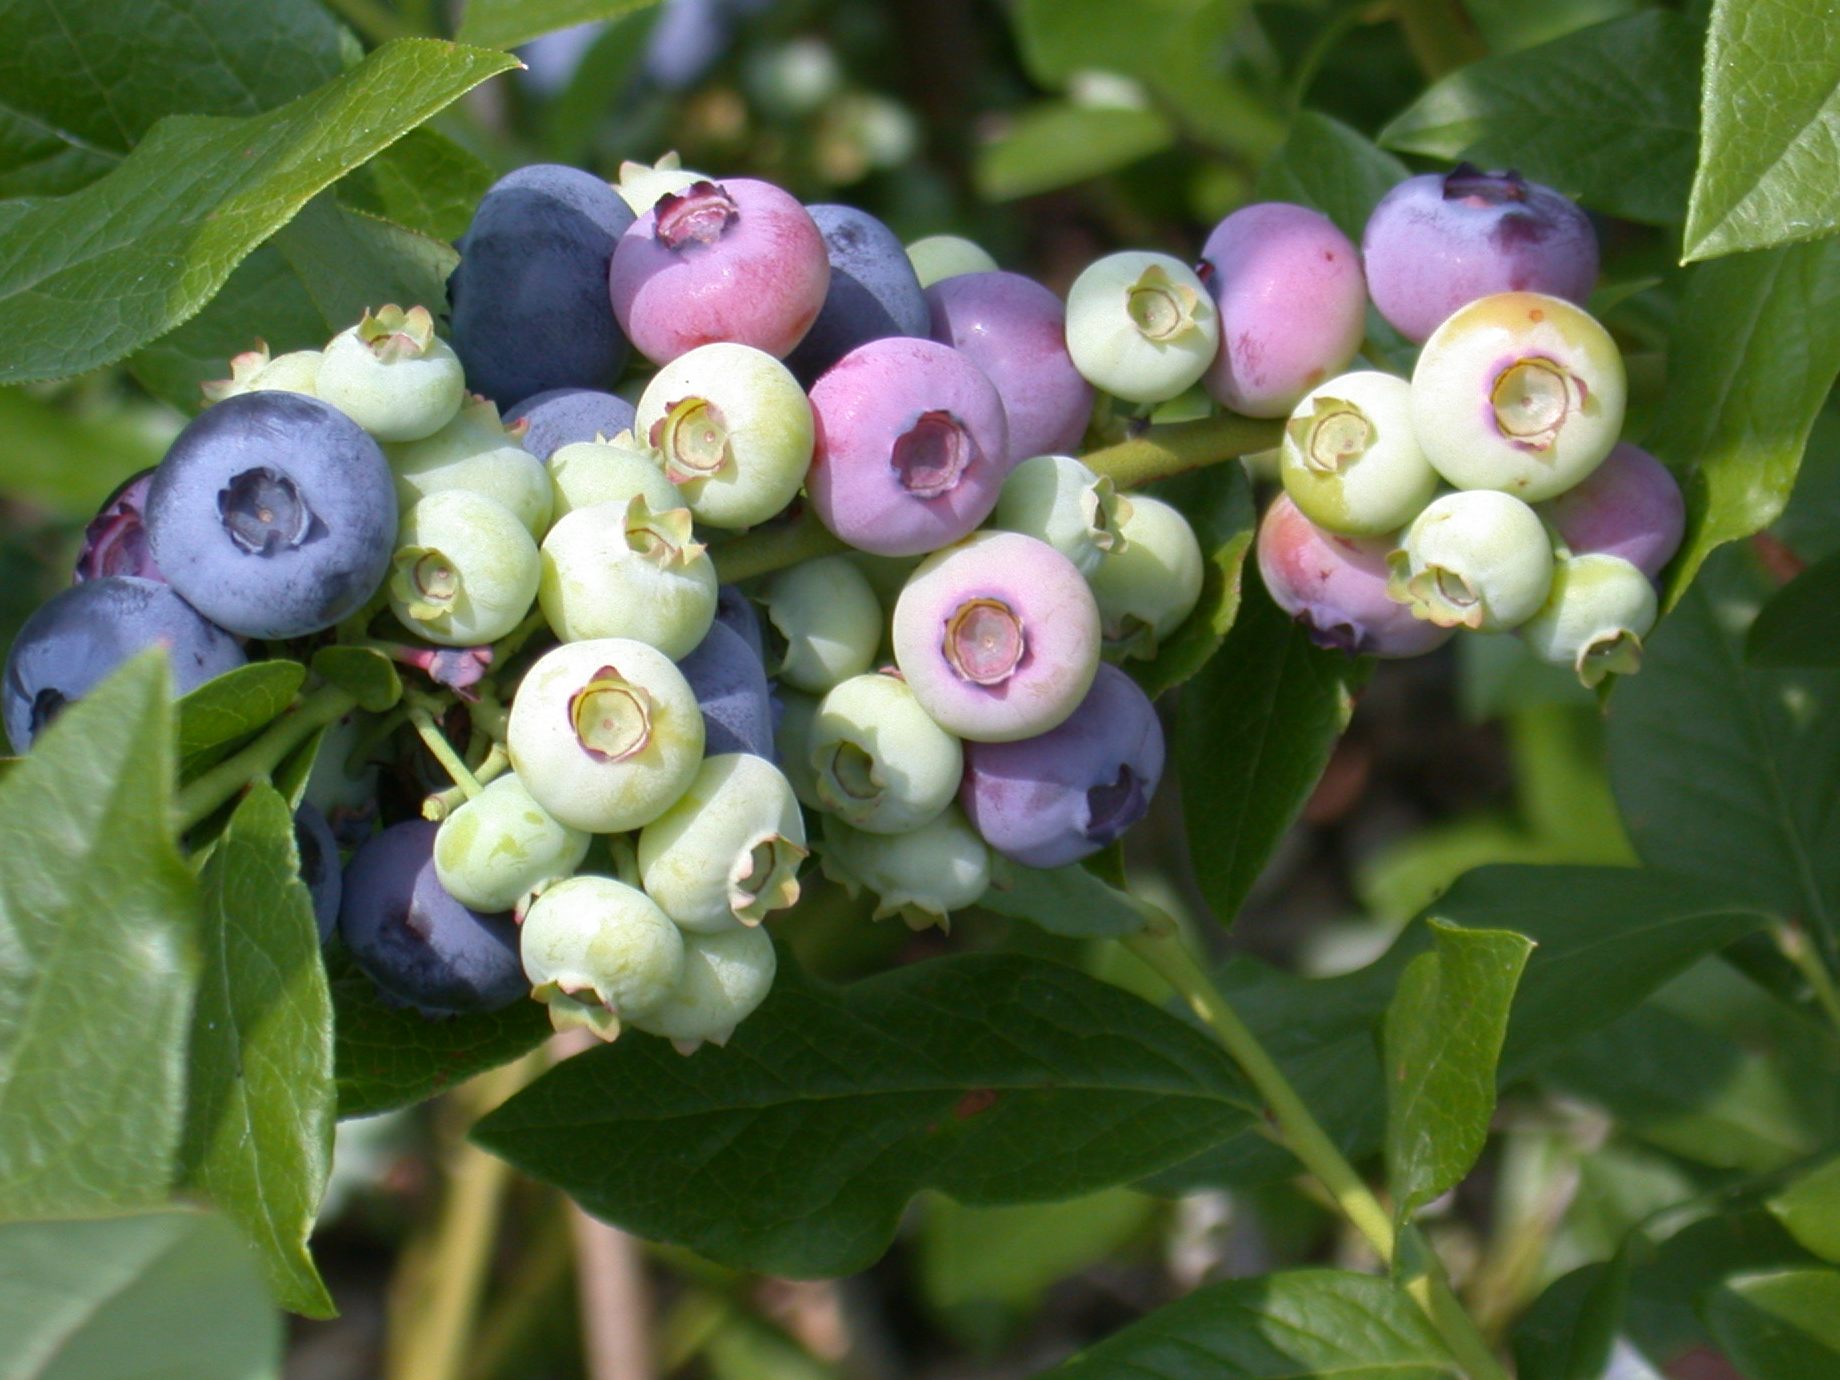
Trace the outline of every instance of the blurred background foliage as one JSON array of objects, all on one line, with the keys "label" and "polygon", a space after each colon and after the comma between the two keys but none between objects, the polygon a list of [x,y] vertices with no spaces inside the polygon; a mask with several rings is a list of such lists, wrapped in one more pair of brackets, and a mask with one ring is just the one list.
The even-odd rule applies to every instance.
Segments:
[{"label": "blurred background foliage", "polygon": [[[677,149],[687,167],[773,179],[809,201],[845,200],[879,214],[905,239],[951,231],[1062,291],[1085,263],[1116,246],[1159,248],[1190,258],[1215,219],[1260,196],[1311,199],[1357,236],[1366,205],[1397,176],[1469,155],[1554,181],[1596,213],[1606,255],[1599,308],[1632,360],[1632,418],[1653,416],[1679,284],[1677,224],[1692,174],[1703,5],[1614,0],[1128,0],[672,0],[544,35],[520,50],[527,68],[490,81],[308,205],[294,225],[244,261],[204,312],[115,365],[73,380],[0,388],[0,644],[63,579],[82,523],[117,481],[155,462],[210,378],[259,333],[275,351],[318,345],[375,293],[436,289],[478,196],[496,175],[529,161],[565,161],[604,173]],[[1630,1331],[1648,1355],[1719,1365],[1679,1283],[1782,1254],[1782,1231],[1767,1211],[1714,1212],[1729,1185],[1791,1165],[1840,1134],[1834,1046],[1724,963],[1708,960],[1503,1099],[1489,1156],[1429,1225],[1486,1327],[1505,1334],[1547,1284],[1576,1267],[1605,1272],[1631,1228],[1667,1211],[1681,1225],[1627,1276]],[[1306,1183],[1254,1175],[1167,1198],[1122,1188],[1055,1205],[986,1209],[922,1199],[892,1254],[862,1276],[821,1285],[743,1277],[667,1248],[645,1247],[661,1371],[725,1379],[1026,1376],[1205,1280],[1301,1262],[1363,1259]],[[1476,637],[1423,660],[1377,667],[1313,797],[1254,887],[1230,937],[1235,962],[1325,975],[1358,969],[1462,872],[1486,862],[1619,863],[1634,858],[1613,798],[1600,706],[1561,674],[1534,666],[1512,639]],[[476,1104],[467,1093],[415,1111],[345,1124],[315,1250],[344,1317],[294,1325],[288,1374],[301,1380],[374,1374],[388,1321],[438,1254],[436,1203]],[[566,1203],[550,1189],[513,1181],[464,1368],[468,1376],[568,1377],[583,1372]],[[869,924],[862,908],[815,879],[789,939],[812,970],[842,977],[950,946],[1031,948],[1157,996],[1156,982],[1109,946],[1084,947],[976,913],[945,938]],[[1720,608],[1742,606],[1787,569],[1840,549],[1840,420],[1829,407],[1817,421],[1797,495],[1769,537],[1717,560],[1706,577]],[[1200,917],[1172,782],[1124,861],[1137,887],[1178,915]],[[452,31],[429,0],[329,0],[343,57],[400,33]],[[1612,129],[1571,118],[1567,82],[1610,83],[1620,64],[1634,115]],[[86,174],[66,167],[59,181],[0,178],[6,194],[72,191]]]}]

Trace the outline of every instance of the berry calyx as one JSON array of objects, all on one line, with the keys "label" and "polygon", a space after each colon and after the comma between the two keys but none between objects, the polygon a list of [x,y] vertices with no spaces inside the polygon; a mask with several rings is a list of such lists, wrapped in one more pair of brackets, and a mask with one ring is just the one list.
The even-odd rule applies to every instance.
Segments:
[{"label": "berry calyx", "polygon": [[732,462],[728,430],[720,409],[703,398],[687,398],[671,404],[666,413],[651,429],[650,443],[664,458],[666,476],[676,484],[716,475]]},{"label": "berry calyx", "polygon": [[713,245],[740,216],[739,206],[722,186],[712,181],[696,181],[681,192],[665,192],[654,205],[656,238],[668,248],[678,250],[692,244]]},{"label": "berry calyx", "polygon": [[615,667],[608,665],[600,667],[569,700],[568,710],[573,731],[584,752],[597,761],[622,762],[636,755],[650,743],[652,699],[646,688],[625,679]]},{"label": "berry calyx", "polygon": [[435,339],[433,316],[426,308],[418,305],[406,311],[395,304],[387,304],[374,311],[366,309],[356,329],[358,339],[368,345],[375,356],[382,362],[419,358],[428,352]]}]

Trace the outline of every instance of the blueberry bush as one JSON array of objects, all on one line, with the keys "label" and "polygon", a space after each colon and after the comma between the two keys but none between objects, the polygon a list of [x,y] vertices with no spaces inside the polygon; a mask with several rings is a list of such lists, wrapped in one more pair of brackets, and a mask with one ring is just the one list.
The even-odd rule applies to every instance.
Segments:
[{"label": "blueberry bush", "polygon": [[0,768],[0,1375],[79,1377],[1136,1377],[1807,1380],[1840,1374],[1840,229],[1834,26],[1814,0],[896,0],[268,0],[35,0],[0,8],[0,706],[13,753]]}]

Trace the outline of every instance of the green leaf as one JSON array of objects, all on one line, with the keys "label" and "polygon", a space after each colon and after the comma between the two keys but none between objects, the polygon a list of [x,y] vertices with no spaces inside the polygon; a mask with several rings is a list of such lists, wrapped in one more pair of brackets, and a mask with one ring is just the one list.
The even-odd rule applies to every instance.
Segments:
[{"label": "green leaf", "polygon": [[1309,1376],[1344,1380],[1437,1380],[1460,1373],[1417,1306],[1387,1279],[1318,1268],[1228,1281],[1207,1286],[1157,1311],[1043,1375],[1040,1380],[1106,1380],[1127,1375],[1148,1380],[1308,1380]]},{"label": "green leaf", "polygon": [[337,76],[341,68],[339,28],[329,11],[310,0],[271,0],[254,7],[237,0],[149,0],[124,8],[107,0],[14,0],[4,10],[6,42],[0,50],[0,128],[15,137],[0,137],[0,195],[58,194],[72,191],[111,169],[162,116],[172,114],[247,115],[282,104]]},{"label": "green leaf", "polygon": [[0,781],[0,1217],[75,1215],[156,1204],[166,1196],[183,1116],[185,1051],[197,971],[198,891],[171,838],[172,719],[165,654],[149,650],[69,708]]},{"label": "green leaf", "polygon": [[1840,668],[1840,554],[1832,555],[1799,574],[1768,601],[1751,627],[1745,641],[1745,660],[1753,666]]},{"label": "green leaf", "polygon": [[[1517,986],[1497,1081],[1504,1085],[1541,1067],[1563,1049],[1617,1019],[1694,961],[1762,925],[1763,916],[1719,906],[1700,885],[1643,869],[1569,866],[1497,866],[1478,869],[1460,879],[1434,909],[1439,919],[1471,929],[1512,931],[1537,945]],[[1431,946],[1429,926],[1413,925],[1384,957],[1358,972],[1327,979],[1304,979],[1245,960],[1229,965],[1220,978],[1227,995],[1347,1155],[1362,1158],[1381,1145],[1386,1095],[1374,1034],[1406,964]],[[1296,1172],[1289,1159],[1248,1128],[1158,1181],[1158,1191],[1265,1180]]]},{"label": "green leaf", "polygon": [[187,1119],[180,1160],[185,1184],[202,1193],[249,1234],[278,1302],[294,1312],[329,1318],[336,1311],[306,1247],[329,1171],[334,1123],[332,1011],[311,899],[301,880],[290,808],[273,788],[258,784],[245,797],[203,869],[205,962],[193,1018]]},{"label": "green leaf", "polygon": [[1471,63],[1439,81],[1381,131],[1378,142],[1397,150],[1445,160],[1467,159],[1490,167],[1511,167],[1576,196],[1595,209],[1637,221],[1666,225],[1682,221],[1696,150],[1700,34],[1695,25],[1679,15],[1656,9],[1577,31],[1540,46]]},{"label": "green leaf", "polygon": [[459,260],[457,252],[447,243],[335,203],[330,193],[322,193],[276,234],[274,242],[331,328],[326,337],[358,322],[366,310],[392,302],[401,306],[422,305],[439,315],[445,308],[445,280]]},{"label": "green leaf", "polygon": [[0,382],[67,376],[116,360],[193,315],[223,283],[238,262],[289,220],[312,196],[471,88],[514,62],[503,54],[427,40],[407,39],[387,44],[344,75],[274,111],[245,118],[174,116],[162,121],[120,166],[97,182],[64,198],[0,201],[0,236],[21,249],[0,262]]},{"label": "green leaf", "polygon": [[1590,1263],[1558,1278],[1540,1294],[1514,1331],[1513,1348],[1518,1380],[1602,1380],[1609,1364],[1629,1293],[1630,1254],[1623,1249],[1611,1261]]},{"label": "green leaf", "polygon": [[1840,1373],[1840,1270],[1818,1268],[1774,1271],[1731,1278],[1710,1293],[1701,1304],[1704,1319],[1735,1365],[1748,1380],[1803,1380]]},{"label": "green leaf", "polygon": [[1354,129],[1326,115],[1304,110],[1296,118],[1284,143],[1260,171],[1254,190],[1259,199],[1288,201],[1310,206],[1327,215],[1357,245],[1373,208],[1392,187],[1410,175],[1405,165]]},{"label": "green leaf", "polygon": [[1840,778],[1840,678],[1829,672],[1787,672],[1747,669],[1741,660],[1738,631],[1726,627],[1735,603],[1707,587],[1720,567],[1698,582],[1649,640],[1642,673],[1620,687],[1611,704],[1608,743],[1612,783],[1633,843],[1643,861],[1697,881],[1709,896],[1732,898],[1831,935],[1840,917],[1840,813],[1832,808],[1834,781]]},{"label": "green leaf", "polygon": [[1684,238],[1685,262],[1819,238],[1840,228],[1840,182],[1836,182],[1833,129],[1840,116],[1840,50],[1828,14],[1796,5],[1759,5],[1750,0],[1715,0],[1705,52],[1702,103],[1704,126]]},{"label": "green leaf", "polygon": [[1767,1202],[1767,1207],[1805,1248],[1827,1260],[1840,1262],[1840,1155],[1829,1159],[1796,1178]]},{"label": "green leaf", "polygon": [[183,1377],[187,1380],[272,1380],[280,1374],[283,1340],[282,1323],[266,1295],[244,1242],[229,1224],[207,1213],[172,1210],[96,1220],[0,1223],[0,1336],[7,1340],[0,1371],[9,1380],[120,1380],[124,1377]]},{"label": "green leaf", "polygon": [[368,211],[393,224],[442,241],[456,240],[469,226],[476,207],[493,180],[491,168],[471,152],[425,125],[408,133],[339,185],[340,198],[358,209]]},{"label": "green leaf", "polygon": [[1506,931],[1463,929],[1433,919],[1434,949],[1408,963],[1384,1020],[1383,1045],[1388,1091],[1386,1150],[1388,1181],[1400,1219],[1409,1219],[1420,1207],[1456,1185],[1470,1171],[1485,1144],[1495,1105],[1496,1070],[1515,989],[1534,944],[1524,936]]},{"label": "green leaf", "polygon": [[383,653],[371,648],[341,645],[331,645],[320,649],[313,657],[312,668],[315,674],[348,692],[363,710],[380,713],[393,708],[402,696],[402,685],[394,664]]},{"label": "green leaf", "polygon": [[1051,869],[1039,869],[1004,863],[994,874],[993,885],[977,903],[982,909],[1030,922],[1051,933],[1075,938],[1120,936],[1143,929],[1144,916],[1130,897],[1077,864]]},{"label": "green leaf", "polygon": [[0,468],[0,491],[8,497],[44,506],[66,517],[87,520],[114,488],[135,472],[158,464],[170,439],[170,429],[137,412],[114,412],[94,418],[44,401],[19,388],[0,388],[0,434],[6,438],[6,460]]},{"label": "green leaf", "polygon": [[1138,1177],[1198,1151],[1249,1119],[1250,1094],[1225,1052],[1187,1022],[1078,971],[1008,955],[967,955],[905,966],[843,988],[822,987],[783,961],[773,991],[724,1048],[703,1047],[687,1066],[665,1041],[632,1036],[566,1061],[479,1123],[474,1139],[526,1172],[562,1187],[591,1212],[645,1236],[677,1242],[723,1263],[792,1276],[840,1274],[864,1267],[886,1250],[908,1198],[928,1186],[971,1205],[1066,1198]]},{"label": "green leaf", "polygon": [[1647,445],[1679,474],[1694,473],[1687,487],[1688,529],[1682,551],[1670,568],[1666,603],[1673,607],[1712,549],[1760,530],[1781,514],[1793,487],[1811,427],[1840,369],[1840,241],[1829,241],[1723,259],[1693,268],[1671,332],[1667,389]]},{"label": "green leaf", "polygon": [[460,42],[495,48],[509,48],[555,30],[595,20],[612,19],[650,5],[655,0],[467,0],[457,37]]},{"label": "green leaf", "polygon": [[1043,103],[1017,113],[1011,125],[977,152],[973,175],[979,194],[989,201],[1006,201],[1060,188],[1123,168],[1173,145],[1176,135],[1168,121],[1155,110],[1126,106],[1084,106],[1066,102]]},{"label": "green leaf", "polygon": [[286,711],[305,681],[306,668],[297,662],[278,659],[252,662],[209,680],[176,701],[178,725],[177,748],[181,761],[195,769],[211,754],[258,731]]},{"label": "green leaf", "polygon": [[1122,664],[1152,699],[1195,676],[1222,645],[1239,611],[1243,568],[1256,533],[1257,515],[1244,467],[1230,464],[1211,466],[1159,483],[1150,492],[1180,509],[1195,532],[1204,555],[1203,588],[1193,613],[1158,647],[1155,657],[1147,662],[1130,660]]},{"label": "green leaf", "polygon": [[[1634,1244],[1628,1308],[1625,1317],[1626,1336],[1659,1365],[1696,1347],[1712,1348],[1718,1344],[1702,1322],[1704,1298],[1733,1276],[1814,1266],[1818,1263],[1801,1250],[1773,1217],[1727,1198],[1696,1205],[1703,1216],[1652,1246],[1639,1235]],[[1808,1377],[1830,1373],[1819,1368]]]},{"label": "green leaf", "polygon": [[1172,749],[1181,778],[1189,846],[1201,890],[1221,922],[1230,924],[1270,855],[1307,800],[1352,712],[1354,689],[1366,678],[1367,664],[1313,645],[1301,627],[1284,615],[1257,583],[1244,591],[1237,620],[1220,651],[1185,688],[1177,713]]},{"label": "green leaf", "polygon": [[552,1032],[544,1006],[523,1000],[497,1012],[431,1019],[411,1010],[384,1004],[373,984],[346,958],[328,959],[335,1015],[337,1103],[340,1119],[367,1116],[422,1102],[482,1072],[516,1060],[544,1042]]}]

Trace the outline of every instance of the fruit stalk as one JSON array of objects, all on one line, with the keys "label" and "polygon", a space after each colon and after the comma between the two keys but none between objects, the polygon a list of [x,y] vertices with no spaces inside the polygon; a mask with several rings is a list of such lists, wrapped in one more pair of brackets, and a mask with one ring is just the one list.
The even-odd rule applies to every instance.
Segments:
[{"label": "fruit stalk", "polygon": [[192,829],[256,779],[272,772],[296,746],[322,727],[338,719],[355,707],[356,701],[342,688],[328,684],[310,694],[252,743],[196,778],[180,790],[174,802],[180,834]]},{"label": "fruit stalk", "polygon": [[[1148,928],[1122,941],[1131,952],[1171,985],[1232,1056],[1263,1099],[1275,1129],[1275,1138],[1320,1181],[1342,1213],[1369,1243],[1389,1270],[1400,1253],[1400,1239],[1391,1217],[1325,1131],[1252,1031],[1244,1024],[1190,950],[1172,921],[1152,914]],[[1424,1262],[1423,1272],[1404,1285],[1472,1380],[1507,1380],[1476,1327],[1450,1289],[1435,1255],[1420,1243],[1412,1256]]]}]

